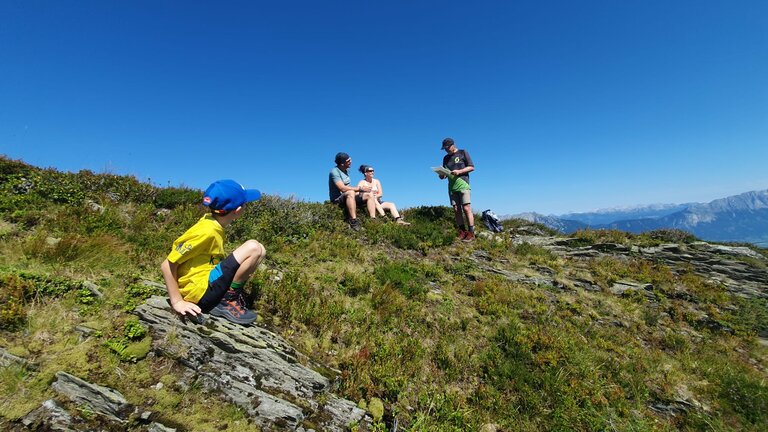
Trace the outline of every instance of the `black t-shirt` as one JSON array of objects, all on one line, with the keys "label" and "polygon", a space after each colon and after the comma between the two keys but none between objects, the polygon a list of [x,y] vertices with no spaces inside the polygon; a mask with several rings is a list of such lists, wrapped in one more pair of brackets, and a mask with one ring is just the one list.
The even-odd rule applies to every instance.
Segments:
[{"label": "black t-shirt", "polygon": [[[444,167],[450,170],[459,170],[465,168],[469,166],[474,166],[471,158],[469,154],[466,150],[458,150],[454,153],[445,155],[443,159],[443,167]],[[464,173],[458,177],[469,183],[469,173]]]}]

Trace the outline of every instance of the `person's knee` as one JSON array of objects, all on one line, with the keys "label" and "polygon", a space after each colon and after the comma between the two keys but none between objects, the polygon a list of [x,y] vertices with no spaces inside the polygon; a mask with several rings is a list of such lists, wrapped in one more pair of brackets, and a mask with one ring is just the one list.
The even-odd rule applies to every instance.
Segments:
[{"label": "person's knee", "polygon": [[356,206],[356,194],[352,191],[348,191],[344,193],[346,202],[350,206]]},{"label": "person's knee", "polygon": [[265,257],[266,253],[266,248],[259,242],[252,239],[247,241],[241,246],[248,257],[254,257],[257,261],[261,261]]}]

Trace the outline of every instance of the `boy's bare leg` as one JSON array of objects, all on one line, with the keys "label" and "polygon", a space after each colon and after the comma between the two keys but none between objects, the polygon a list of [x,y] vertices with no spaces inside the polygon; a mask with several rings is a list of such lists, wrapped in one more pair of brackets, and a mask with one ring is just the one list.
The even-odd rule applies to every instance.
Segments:
[{"label": "boy's bare leg", "polygon": [[263,260],[266,254],[266,250],[262,244],[255,240],[248,240],[239,247],[232,253],[240,265],[233,279],[233,282],[243,283],[247,281],[259,265]]}]

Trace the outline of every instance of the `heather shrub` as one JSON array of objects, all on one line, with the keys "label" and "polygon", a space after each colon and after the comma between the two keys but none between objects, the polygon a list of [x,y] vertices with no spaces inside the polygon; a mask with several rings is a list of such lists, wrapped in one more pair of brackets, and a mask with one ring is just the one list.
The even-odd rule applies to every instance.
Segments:
[{"label": "heather shrub", "polygon": [[283,198],[271,195],[263,195],[260,200],[246,204],[244,208],[244,215],[227,229],[228,239],[234,242],[241,242],[251,238],[256,239],[267,245],[290,243],[308,239],[313,233],[320,231],[333,231],[343,220],[340,209],[318,203],[310,203],[291,198]]},{"label": "heather shrub", "polygon": [[26,321],[26,298],[28,293],[32,291],[32,285],[30,281],[21,278],[17,275],[13,274],[0,275],[0,329],[7,330],[14,330],[20,327]]},{"label": "heather shrub", "polygon": [[453,243],[456,235],[453,225],[453,211],[450,207],[434,206],[424,206],[405,210],[401,213],[412,224],[408,226],[402,226],[391,223],[372,223],[366,224],[366,236],[373,243],[387,242],[400,249],[415,250],[425,254],[429,251]]},{"label": "heather shrub", "polygon": [[642,234],[641,237],[645,237],[663,243],[685,243],[683,244],[692,243],[698,239],[692,234],[686,231],[677,229],[656,229],[658,230],[649,231]]}]

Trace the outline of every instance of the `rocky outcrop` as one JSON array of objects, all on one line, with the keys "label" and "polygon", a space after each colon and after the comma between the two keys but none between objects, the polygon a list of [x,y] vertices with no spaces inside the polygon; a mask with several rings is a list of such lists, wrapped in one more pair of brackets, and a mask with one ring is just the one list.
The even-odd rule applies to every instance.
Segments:
[{"label": "rocky outcrop", "polygon": [[[56,379],[51,387],[58,395],[72,404],[74,409],[68,411],[53,399],[46,400],[40,407],[30,412],[20,421],[20,425],[26,430],[45,431],[63,431],[67,432],[101,430],[127,430],[130,423],[130,430],[154,432],[172,432],[176,430],[159,423],[150,421],[151,412],[140,413],[138,408],[128,402],[121,393],[113,389],[91,383],[68,373],[60,371],[56,373]],[[21,430],[16,427],[12,430]]]},{"label": "rocky outcrop", "polygon": [[28,429],[33,430],[70,431],[75,431],[72,426],[74,421],[73,417],[63,408],[53,400],[49,399],[44,402],[41,406],[28,414],[23,418],[21,423]]},{"label": "rocky outcrop", "polygon": [[37,367],[35,365],[27,360],[14,355],[10,353],[6,350],[0,346],[0,367],[9,366],[15,364],[22,366],[28,369],[34,369]]},{"label": "rocky outcrop", "polygon": [[112,389],[87,382],[77,377],[65,372],[59,372],[55,375],[57,379],[52,385],[53,390],[64,396],[77,405],[81,407],[86,407],[89,411],[104,417],[110,421],[117,423],[124,423],[126,418],[132,407],[124,397],[118,392]]},{"label": "rocky outcrop", "polygon": [[[152,329],[153,347],[157,353],[174,359],[187,370],[187,381],[193,381],[210,391],[214,391],[244,410],[254,423],[266,431],[345,431],[358,424],[360,432],[366,430],[371,418],[353,403],[331,393],[331,380],[315,370],[322,368],[294,349],[279,336],[259,326],[240,326],[210,315],[205,316],[204,324],[197,324],[180,319],[171,309],[165,297],[154,296],[136,309],[142,323]],[[25,416],[17,426],[30,430],[76,431],[93,430],[94,425],[106,426],[110,430],[131,429],[145,431],[170,431],[174,430],[151,420],[152,414],[131,403],[116,390],[89,382],[60,370],[51,386],[64,406],[51,399]],[[31,364],[0,349],[0,365],[16,363],[29,368]]]},{"label": "rocky outcrop", "polygon": [[182,321],[170,308],[165,298],[156,296],[149,299],[135,310],[143,323],[152,329],[154,349],[161,354],[177,360],[208,389],[218,391],[228,400],[245,410],[259,426],[267,430],[294,430],[343,431],[353,424],[364,424],[368,422],[364,412],[352,402],[338,397],[330,392],[331,383],[328,378],[313,369],[311,360],[299,353],[278,335],[256,325],[241,326],[207,314],[203,325]]},{"label": "rocky outcrop", "polygon": [[682,274],[690,271],[710,282],[724,286],[732,294],[747,298],[768,298],[768,259],[762,255],[747,247],[718,245],[705,242],[695,242],[688,244],[662,244],[657,246],[641,247],[610,243],[602,243],[586,246],[582,246],[583,240],[576,238],[548,237],[541,236],[519,235],[512,238],[515,244],[528,243],[546,248],[557,255],[577,259],[587,259],[614,256],[639,258],[662,262],[674,272]]}]

